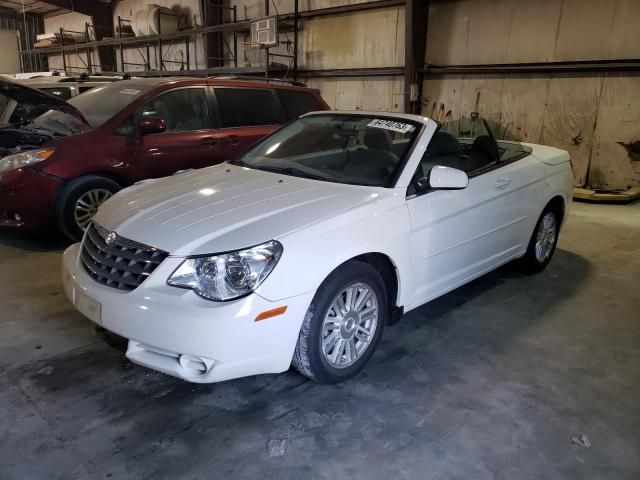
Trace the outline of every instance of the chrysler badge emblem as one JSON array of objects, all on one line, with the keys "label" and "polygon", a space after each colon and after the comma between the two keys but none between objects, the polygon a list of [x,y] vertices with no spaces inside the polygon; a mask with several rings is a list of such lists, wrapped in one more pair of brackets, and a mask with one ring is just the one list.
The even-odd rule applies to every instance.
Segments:
[{"label": "chrysler badge emblem", "polygon": [[115,232],[111,232],[106,236],[105,241],[107,245],[111,245],[116,240],[117,236]]}]

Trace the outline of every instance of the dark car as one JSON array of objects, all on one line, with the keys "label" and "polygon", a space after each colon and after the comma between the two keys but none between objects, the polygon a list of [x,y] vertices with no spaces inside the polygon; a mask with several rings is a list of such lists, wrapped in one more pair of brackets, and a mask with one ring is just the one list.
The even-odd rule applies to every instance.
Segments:
[{"label": "dark car", "polygon": [[232,158],[286,122],[310,111],[329,109],[317,90],[285,83],[213,78],[179,78],[133,78],[98,87],[64,102],[52,96],[9,81],[0,81],[0,214],[0,226],[29,228],[56,227],[71,239],[79,239],[101,203],[117,191],[140,180],[171,175],[181,170],[210,166]]}]

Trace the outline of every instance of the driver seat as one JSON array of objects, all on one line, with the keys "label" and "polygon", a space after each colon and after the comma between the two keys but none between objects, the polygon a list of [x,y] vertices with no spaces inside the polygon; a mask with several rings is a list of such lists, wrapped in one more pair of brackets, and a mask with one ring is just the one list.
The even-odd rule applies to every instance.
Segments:
[{"label": "driver seat", "polygon": [[399,158],[392,152],[393,144],[390,136],[385,130],[377,128],[367,128],[364,135],[363,141],[365,148],[360,148],[350,153],[348,162],[343,171],[348,175],[361,176],[368,178],[375,179],[380,177],[385,178],[391,174],[395,169],[399,162]]}]

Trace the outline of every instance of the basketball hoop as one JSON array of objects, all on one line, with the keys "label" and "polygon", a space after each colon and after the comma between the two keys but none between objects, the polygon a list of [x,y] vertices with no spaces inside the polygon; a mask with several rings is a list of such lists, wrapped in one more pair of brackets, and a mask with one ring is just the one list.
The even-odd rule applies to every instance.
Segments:
[{"label": "basketball hoop", "polygon": [[241,42],[244,48],[245,56],[245,61],[249,66],[256,67],[263,66],[266,62],[266,45],[258,42],[251,41],[249,42]]}]

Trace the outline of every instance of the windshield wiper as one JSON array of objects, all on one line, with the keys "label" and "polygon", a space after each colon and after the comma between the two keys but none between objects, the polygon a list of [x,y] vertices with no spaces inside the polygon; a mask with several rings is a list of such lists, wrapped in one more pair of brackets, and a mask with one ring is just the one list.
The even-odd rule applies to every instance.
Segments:
[{"label": "windshield wiper", "polygon": [[258,167],[251,167],[261,170],[269,172],[282,174],[305,178],[324,181],[328,180],[326,177],[315,175],[294,167],[288,167],[266,166],[260,166]]}]

